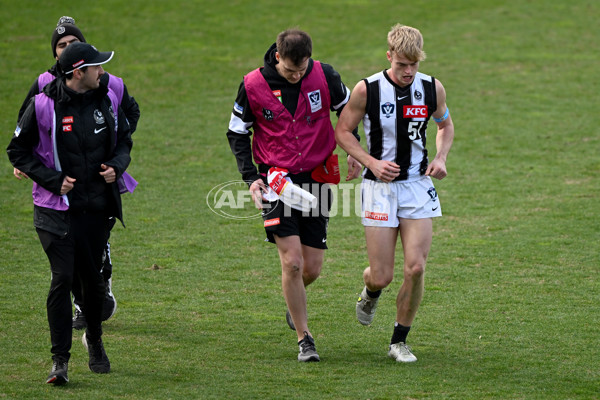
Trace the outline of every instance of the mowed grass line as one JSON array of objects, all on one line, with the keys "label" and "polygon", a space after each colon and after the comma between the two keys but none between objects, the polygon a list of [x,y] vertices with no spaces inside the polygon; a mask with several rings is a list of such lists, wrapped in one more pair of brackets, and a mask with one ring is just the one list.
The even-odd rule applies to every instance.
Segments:
[{"label": "mowed grass line", "polygon": [[[392,399],[599,399],[598,349],[600,234],[598,224],[599,118],[596,111],[599,8],[594,2],[433,1],[425,5],[382,1],[308,1],[293,9],[274,1],[194,2],[105,1],[101,4],[41,3],[30,0],[3,5],[0,50],[2,143],[10,141],[20,103],[35,76],[50,66],[50,30],[60,15],[73,15],[90,43],[117,54],[106,69],[123,78],[142,109],[130,171],[141,183],[134,195],[123,197],[126,227],[113,229],[114,289],[119,305],[117,314],[104,325],[106,348],[114,370],[105,376],[90,373],[79,332],[74,332],[69,386],[50,388],[42,382],[51,367],[45,305],[49,281],[48,263],[32,227],[30,184],[14,180],[7,158],[0,158],[0,241],[0,399],[62,398],[161,399],[239,398]],[[315,58],[333,64],[349,87],[365,76],[385,68],[385,34],[396,21],[419,27],[424,34],[428,57],[420,69],[444,82],[457,136],[448,161],[449,178],[436,183],[445,215],[434,223],[435,234],[426,277],[426,295],[408,340],[420,361],[413,365],[398,365],[386,357],[401,273],[385,291],[372,327],[357,324],[353,307],[362,285],[361,272],[367,265],[363,231],[356,213],[331,219],[323,276],[309,288],[309,321],[323,362],[307,365],[297,363],[295,337],[285,323],[278,257],[274,246],[264,243],[260,221],[234,221],[215,216],[206,205],[206,195],[215,185],[240,178],[225,137],[233,100],[243,74],[262,64],[262,56],[280,30],[297,25],[313,35]],[[435,153],[432,130],[428,148]]]}]

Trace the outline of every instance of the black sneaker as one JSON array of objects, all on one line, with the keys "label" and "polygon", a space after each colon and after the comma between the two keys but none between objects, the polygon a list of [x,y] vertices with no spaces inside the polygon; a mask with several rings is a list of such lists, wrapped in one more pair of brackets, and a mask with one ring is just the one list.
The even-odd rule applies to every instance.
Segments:
[{"label": "black sneaker", "polygon": [[107,356],[101,339],[94,343],[93,343],[87,339],[86,335],[85,333],[82,339],[84,346],[87,348],[89,357],[89,367],[92,372],[101,374],[110,372],[110,362]]},{"label": "black sneaker", "polygon": [[74,316],[72,320],[72,328],[77,330],[81,330],[87,328],[87,324],[85,316],[82,310],[76,306]]},{"label": "black sneaker", "polygon": [[290,310],[286,310],[286,321],[291,330],[296,330],[295,327],[293,320],[289,311]]},{"label": "black sneaker", "polygon": [[314,340],[305,330],[304,334],[304,338],[298,342],[299,348],[298,361],[303,362],[316,362],[320,361],[319,355],[317,354],[315,346]]},{"label": "black sneaker", "polygon": [[59,385],[65,385],[68,381],[68,362],[61,360],[54,360],[52,368],[50,373],[48,376],[46,383],[50,384]]}]

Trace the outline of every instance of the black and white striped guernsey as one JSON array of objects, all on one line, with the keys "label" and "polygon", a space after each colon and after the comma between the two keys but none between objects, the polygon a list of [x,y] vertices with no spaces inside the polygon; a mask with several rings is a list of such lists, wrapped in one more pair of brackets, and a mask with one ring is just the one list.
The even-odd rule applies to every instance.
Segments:
[{"label": "black and white striped guernsey", "polygon": [[[393,82],[385,70],[364,79],[367,89],[367,97],[366,114],[363,119],[363,125],[367,140],[368,152],[376,159],[391,161],[397,163],[401,168],[400,175],[394,180],[413,180],[424,174],[428,163],[426,144],[426,132],[428,120],[437,109],[437,99],[434,78],[419,72],[415,76],[412,84],[403,88]],[[376,180],[375,175],[367,168],[363,176],[368,179]]]}]

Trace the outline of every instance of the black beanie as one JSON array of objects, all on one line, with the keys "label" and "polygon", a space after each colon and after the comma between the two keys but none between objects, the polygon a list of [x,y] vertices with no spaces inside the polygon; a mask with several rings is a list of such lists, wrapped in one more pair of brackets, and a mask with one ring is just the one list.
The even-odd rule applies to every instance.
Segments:
[{"label": "black beanie", "polygon": [[72,35],[78,38],[80,42],[86,42],[84,37],[82,33],[76,25],[67,22],[59,25],[56,27],[53,33],[51,42],[53,55],[56,59],[57,54],[56,53],[56,45],[60,39],[66,36]]}]

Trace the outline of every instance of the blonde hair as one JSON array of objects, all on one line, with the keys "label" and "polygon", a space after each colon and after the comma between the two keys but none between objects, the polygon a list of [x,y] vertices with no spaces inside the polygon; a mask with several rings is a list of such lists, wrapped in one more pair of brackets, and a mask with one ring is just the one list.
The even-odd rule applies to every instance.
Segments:
[{"label": "blonde hair", "polygon": [[408,59],[414,62],[422,61],[426,59],[426,54],[423,50],[423,37],[418,29],[400,24],[396,24],[390,30],[387,37],[389,51],[401,56],[403,55]]}]

